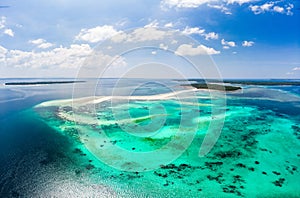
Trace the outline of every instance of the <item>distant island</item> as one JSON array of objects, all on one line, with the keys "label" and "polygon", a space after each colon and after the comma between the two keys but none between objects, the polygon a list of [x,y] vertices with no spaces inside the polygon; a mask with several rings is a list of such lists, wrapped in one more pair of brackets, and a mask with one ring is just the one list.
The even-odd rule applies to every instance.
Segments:
[{"label": "distant island", "polygon": [[196,88],[199,89],[207,89],[223,91],[234,91],[242,89],[241,87],[235,86],[225,85],[215,84],[199,83],[194,83],[190,84],[191,86]]},{"label": "distant island", "polygon": [[[226,80],[206,79],[208,80],[200,79],[187,79],[188,82],[189,81],[195,81],[196,83],[205,84],[208,82],[209,83],[225,83],[232,84],[249,85],[268,86],[276,86],[285,85],[296,86],[300,86],[300,80],[288,80],[284,79],[268,80],[240,80],[236,79],[228,80],[224,79]],[[186,80],[177,80],[180,81],[186,81]]]},{"label": "distant island", "polygon": [[[237,85],[245,85],[266,86],[300,86],[300,81],[298,80],[278,80],[274,81],[260,80],[222,80],[224,81],[210,79],[206,81],[207,80],[201,79],[188,79],[187,81],[192,82],[193,81],[196,83],[186,84],[182,84],[182,86],[190,86],[194,87],[198,89],[207,89],[223,91],[234,91],[242,89],[243,88]],[[221,84],[216,84],[219,83],[225,83],[225,85]],[[187,80],[177,80],[180,81],[185,81]],[[226,84],[230,84],[231,85],[226,85]],[[233,84],[235,85],[233,87],[232,83]]]},{"label": "distant island", "polygon": [[273,81],[255,80],[225,80],[222,82],[227,83],[234,84],[251,85],[256,85],[267,86],[271,86],[288,85],[298,86],[300,85],[300,81],[291,81],[283,80]]},{"label": "distant island", "polygon": [[34,81],[36,82],[32,81],[34,82],[6,82],[5,85],[38,85],[53,84],[62,84],[77,83],[81,83],[86,81]]}]

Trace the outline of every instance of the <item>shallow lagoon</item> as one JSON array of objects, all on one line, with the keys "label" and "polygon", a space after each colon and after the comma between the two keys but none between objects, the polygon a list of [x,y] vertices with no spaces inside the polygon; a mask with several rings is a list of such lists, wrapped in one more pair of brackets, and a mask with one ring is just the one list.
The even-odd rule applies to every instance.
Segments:
[{"label": "shallow lagoon", "polygon": [[[44,103],[15,117],[14,121],[28,127],[26,131],[20,131],[9,137],[12,142],[21,148],[13,155],[23,153],[22,159],[2,153],[3,159],[7,159],[1,167],[10,167],[11,177],[20,178],[4,183],[3,179],[1,185],[2,193],[16,193],[28,195],[51,195],[64,196],[75,193],[79,196],[87,192],[92,196],[100,193],[104,196],[143,197],[180,197],[184,196],[199,197],[251,197],[255,196],[270,197],[300,197],[299,185],[300,139],[300,103],[299,96],[289,91],[296,87],[266,87],[248,86],[241,92],[227,93],[226,117],[221,135],[214,147],[205,157],[199,157],[199,149],[205,135],[211,119],[211,109],[210,100],[204,97],[208,93],[199,91],[198,105],[185,104],[181,105],[171,99],[146,101],[142,100],[133,100],[129,103],[131,115],[136,125],[146,125],[150,122],[147,109],[152,106],[157,107],[162,104],[168,112],[159,114],[159,119],[165,118],[166,122],[157,134],[150,138],[123,133],[121,129],[112,122],[115,118],[111,117],[112,109],[102,103],[97,106],[97,119],[102,121],[102,128],[92,123],[85,123],[89,116],[87,103],[80,103],[81,111],[74,111],[84,117],[76,126],[72,120],[61,116],[72,111],[68,102]],[[112,144],[136,153],[154,150],[170,142],[179,123],[182,111],[189,111],[199,109],[199,117],[195,117],[194,122],[198,123],[198,129],[191,144],[179,158],[167,164],[161,164],[160,168],[141,171],[121,171],[106,165],[93,153],[87,148],[88,143],[82,138],[82,133],[90,135],[95,139],[100,138],[97,134],[99,131],[107,133],[111,142],[102,142],[98,145],[100,149]],[[15,131],[17,126],[2,125],[1,131]],[[126,107],[121,103],[115,106],[119,111]],[[6,148],[13,150],[14,146],[6,144]],[[1,169],[2,176],[7,178],[7,174]],[[122,123],[128,127],[126,120]],[[33,184],[40,187],[34,189]],[[16,143],[17,136],[20,143]],[[28,171],[23,171],[26,166]]]}]

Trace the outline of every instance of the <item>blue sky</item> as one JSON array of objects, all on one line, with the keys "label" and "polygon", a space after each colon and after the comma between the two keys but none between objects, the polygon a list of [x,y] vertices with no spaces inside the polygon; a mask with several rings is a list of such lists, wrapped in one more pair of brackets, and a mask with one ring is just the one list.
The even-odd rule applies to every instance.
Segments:
[{"label": "blue sky", "polygon": [[17,0],[0,0],[0,6],[10,6],[5,8],[0,8],[0,77],[74,77],[77,73],[81,63],[97,44],[115,34],[134,28],[142,28],[147,27],[162,28],[166,27],[196,39],[200,44],[210,49],[211,56],[224,78],[300,78],[300,2],[295,0],[279,1],[245,0],[132,0],[121,1],[113,0],[105,1],[87,0],[83,1],[75,0],[57,0],[47,1],[29,0],[25,1]]}]

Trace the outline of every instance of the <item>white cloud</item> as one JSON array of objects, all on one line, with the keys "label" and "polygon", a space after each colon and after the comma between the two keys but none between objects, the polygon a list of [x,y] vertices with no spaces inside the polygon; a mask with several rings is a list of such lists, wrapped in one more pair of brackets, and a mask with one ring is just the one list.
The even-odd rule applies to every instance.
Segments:
[{"label": "white cloud", "polygon": [[178,41],[174,39],[174,40],[171,41],[171,44],[177,44],[178,42]]},{"label": "white cloud", "polygon": [[173,26],[175,25],[171,22],[166,24],[165,23],[164,27],[169,28],[175,27]]},{"label": "white cloud", "polygon": [[4,34],[5,34],[11,37],[14,37],[14,31],[13,33],[12,29],[6,29],[4,30]]},{"label": "white cloud", "polygon": [[14,37],[14,33],[12,29],[11,28],[7,28],[6,25],[6,18],[5,16],[1,16],[0,21],[0,29],[2,32],[2,33],[7,35],[11,37]]},{"label": "white cloud", "polygon": [[228,46],[223,46],[223,49],[230,49],[230,47]]},{"label": "white cloud", "polygon": [[250,5],[249,7],[251,11],[255,14],[261,14],[267,12],[274,12],[289,15],[293,15],[293,12],[291,11],[294,7],[294,5],[289,3],[290,4],[287,4],[283,7],[275,4],[281,3],[280,2],[282,1],[277,1],[273,2],[268,2],[261,5]]},{"label": "white cloud", "polygon": [[29,43],[36,45],[38,48],[45,49],[49,48],[54,46],[54,44],[48,42],[44,39],[40,38],[39,39],[31,40],[29,40]]},{"label": "white cloud", "polygon": [[207,4],[208,7],[220,10],[222,12],[228,15],[231,15],[232,14],[230,10],[228,9],[230,8],[228,8],[224,5],[223,4],[219,5],[213,4],[215,5],[209,4]]},{"label": "white cloud", "polygon": [[161,40],[166,36],[171,34],[171,32],[165,31],[160,30],[155,27],[142,27],[144,28],[139,28],[134,30],[132,33],[128,34],[124,32],[120,32],[120,33],[112,37],[111,40],[118,43],[121,42],[141,42],[148,41]]},{"label": "white cloud", "polygon": [[213,39],[217,39],[219,38],[217,33],[213,32],[205,33],[205,29],[201,29],[197,27],[185,27],[185,28],[182,32],[183,34],[188,35],[197,34],[201,36],[204,36],[206,40]]},{"label": "white cloud", "polygon": [[187,55],[188,56],[204,55],[208,55],[219,54],[220,52],[221,51],[216,51],[215,49],[207,47],[208,46],[200,45],[194,48],[192,45],[187,44],[183,44],[179,46],[175,52],[175,54],[183,56]]},{"label": "white cloud", "polygon": [[4,54],[7,53],[7,49],[0,45],[0,54]]},{"label": "white cloud", "polygon": [[195,34],[202,35],[205,31],[205,29],[201,29],[197,27],[189,28],[191,27],[187,27],[181,32],[184,34],[188,35]]},{"label": "white cloud", "polygon": [[240,5],[247,3],[253,2],[254,1],[258,1],[256,0],[223,0],[228,4],[232,4],[236,3]]},{"label": "white cloud", "polygon": [[81,29],[80,33],[75,37],[76,40],[85,41],[89,42],[94,43],[105,40],[113,36],[118,33],[120,32],[116,30],[115,30],[113,26],[105,25],[103,26],[98,26],[94,28],[88,29]]},{"label": "white cloud", "polygon": [[124,41],[127,40],[128,35],[127,34],[123,32],[119,32],[119,33],[115,35],[110,39],[114,42],[119,43]]},{"label": "white cloud", "polygon": [[295,67],[291,70],[296,71],[300,71],[300,67]]},{"label": "white cloud", "polygon": [[51,43],[47,42],[46,42],[44,43],[43,43],[37,46],[38,48],[45,49],[55,46]]},{"label": "white cloud", "polygon": [[265,12],[271,10],[271,9],[274,5],[274,3],[273,2],[270,2],[266,3],[262,5],[258,6],[260,5],[250,5],[249,8],[252,9],[250,10],[254,12],[254,14],[260,14]]},{"label": "white cloud", "polygon": [[243,41],[242,46],[246,47],[250,47],[254,45],[254,42],[252,41]]},{"label": "white cloud", "polygon": [[156,28],[160,25],[159,24],[157,20],[155,20],[153,21],[143,27],[147,28]]},{"label": "white cloud", "polygon": [[286,72],[286,75],[295,75],[299,72],[297,71],[300,71],[300,67],[295,67],[290,70],[291,71]]},{"label": "white cloud", "polygon": [[0,29],[1,29],[5,28],[6,22],[6,17],[5,16],[1,16],[0,21]]},{"label": "white cloud", "polygon": [[44,39],[38,38],[40,39],[30,40],[29,43],[37,45],[44,43],[46,41]]},{"label": "white cloud", "polygon": [[[229,47],[227,48],[231,47],[235,47],[236,45],[234,41],[226,41],[223,39],[222,38],[221,43],[222,45],[227,46]],[[223,48],[224,48],[224,47],[223,46]]]},{"label": "white cloud", "polygon": [[204,34],[206,40],[213,39],[215,40],[219,38],[217,33],[213,32],[209,32],[211,33]]},{"label": "white cloud", "polygon": [[289,15],[293,15],[293,12],[291,11],[294,7],[294,5],[289,3],[290,4],[286,5],[286,14]]},{"label": "white cloud", "polygon": [[6,58],[6,54],[8,50],[0,45],[0,63],[5,63],[3,64],[7,63],[5,61]]},{"label": "white cloud", "polygon": [[[223,1],[217,0],[162,0],[161,3],[161,8],[163,9],[176,7],[177,8],[196,8],[202,5],[208,5],[210,4],[223,6],[224,8],[220,9],[221,10],[223,9],[225,13],[228,11],[228,15],[230,13],[224,6],[224,2],[226,4],[237,4],[241,5],[243,4],[258,1],[256,0],[221,0]],[[217,8],[217,9],[219,8],[215,7],[213,8]]]},{"label": "white cloud", "polygon": [[271,9],[270,8],[275,4],[272,2],[268,2],[270,3],[266,3],[260,6],[260,7],[263,11],[267,11]]},{"label": "white cloud", "polygon": [[168,48],[168,46],[162,43],[160,43],[159,48],[165,50],[169,49]]},{"label": "white cloud", "polygon": [[171,7],[184,8],[196,8],[200,6],[201,5],[212,2],[216,2],[216,0],[163,0],[161,1],[161,5],[162,7],[166,7],[173,8]]},{"label": "white cloud", "polygon": [[132,35],[130,35],[129,39],[128,37],[129,41],[144,41],[159,40],[163,39],[168,33],[169,32],[159,30],[156,28],[152,27],[148,28],[144,27],[145,28],[139,28],[133,31]]},{"label": "white cloud", "polygon": [[274,6],[273,10],[276,12],[281,13],[283,13],[284,12],[284,8],[279,6]]},{"label": "white cloud", "polygon": [[4,48],[4,51],[0,46],[0,52],[1,56],[5,55],[5,58],[0,58],[0,64],[1,62],[10,67],[25,68],[47,68],[51,67],[60,68],[78,68],[89,54],[93,51],[92,50],[89,45],[85,44],[80,45],[72,45],[69,47],[63,47],[55,48],[51,50],[38,52],[31,51],[13,50],[8,50]]}]

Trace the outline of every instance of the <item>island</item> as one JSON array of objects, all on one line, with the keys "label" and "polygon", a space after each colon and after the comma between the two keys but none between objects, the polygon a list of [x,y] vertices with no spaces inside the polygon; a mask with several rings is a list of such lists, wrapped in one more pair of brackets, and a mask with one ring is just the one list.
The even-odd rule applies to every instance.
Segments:
[{"label": "island", "polygon": [[225,80],[222,82],[227,83],[233,84],[250,85],[267,86],[281,86],[285,85],[286,86],[300,86],[300,81],[294,80],[270,80],[272,81],[268,80],[269,81],[265,80]]},{"label": "island", "polygon": [[199,89],[208,89],[222,91],[234,91],[242,89],[241,87],[235,86],[226,85],[216,84],[208,83],[210,84],[204,83],[194,83],[190,84],[191,86],[196,88]]},{"label": "island", "polygon": [[78,83],[82,83],[86,81],[33,81],[31,82],[6,82],[5,85],[39,85],[54,84],[63,84]]}]

